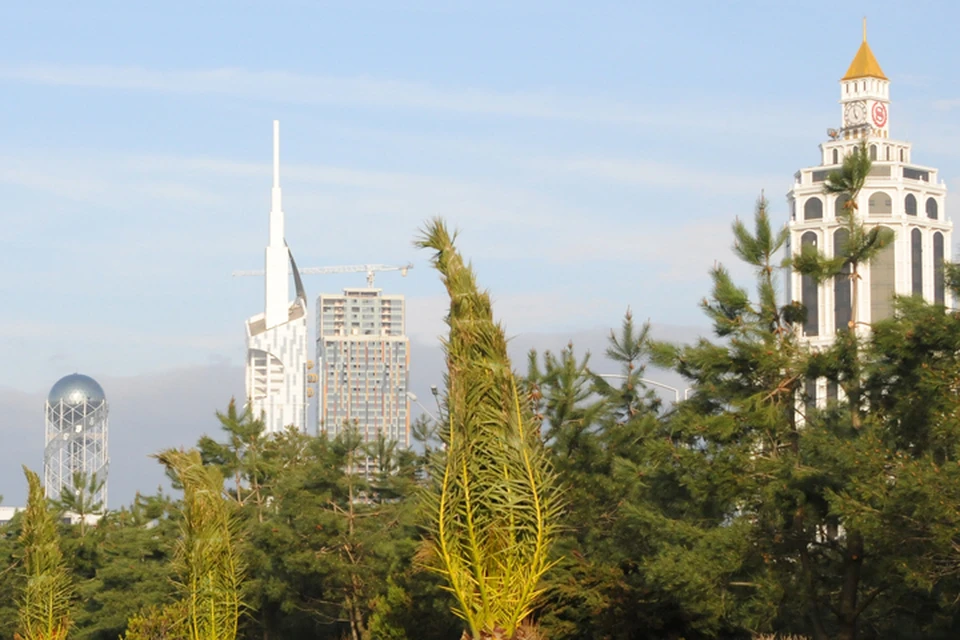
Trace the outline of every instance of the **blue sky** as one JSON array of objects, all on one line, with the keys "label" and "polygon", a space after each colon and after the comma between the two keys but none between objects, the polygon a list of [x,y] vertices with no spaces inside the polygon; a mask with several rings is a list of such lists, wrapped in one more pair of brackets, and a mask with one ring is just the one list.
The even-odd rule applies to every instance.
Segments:
[{"label": "blue sky", "polygon": [[[407,278],[383,273],[377,283],[409,297],[409,334],[426,341],[442,331],[443,291],[411,241],[423,219],[440,214],[462,230],[462,246],[493,293],[509,333],[566,332],[616,325],[625,307],[663,324],[702,325],[696,303],[708,290],[706,271],[716,260],[729,261],[729,226],[735,215],[749,216],[762,188],[782,221],[792,172],[815,161],[826,128],[839,125],[838,82],[859,45],[861,15],[868,13],[871,46],[892,83],[891,136],[915,143],[914,160],[938,168],[950,188],[960,176],[960,131],[957,126],[960,51],[954,43],[960,5],[950,2],[387,2],[31,2],[6,6],[0,28],[0,86],[4,125],[0,143],[0,301],[1,387],[38,391],[73,369],[105,376],[135,375],[212,362],[243,362],[243,319],[263,308],[260,280],[230,278],[231,270],[261,267],[269,206],[271,120],[281,120],[284,199],[289,242],[300,266],[416,262]],[[306,279],[310,296],[364,282],[358,275]]]}]

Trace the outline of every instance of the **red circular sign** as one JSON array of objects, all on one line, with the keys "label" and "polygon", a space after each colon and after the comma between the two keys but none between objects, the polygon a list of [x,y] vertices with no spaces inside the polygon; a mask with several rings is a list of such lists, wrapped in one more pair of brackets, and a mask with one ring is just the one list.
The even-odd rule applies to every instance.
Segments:
[{"label": "red circular sign", "polygon": [[878,102],[874,104],[872,111],[873,120],[876,127],[881,128],[887,123],[887,110],[884,104]]}]

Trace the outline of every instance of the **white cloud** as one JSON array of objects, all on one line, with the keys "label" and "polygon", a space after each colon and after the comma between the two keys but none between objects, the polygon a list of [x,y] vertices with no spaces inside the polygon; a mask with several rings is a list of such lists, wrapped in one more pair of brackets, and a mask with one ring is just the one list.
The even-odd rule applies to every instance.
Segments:
[{"label": "white cloud", "polygon": [[146,197],[153,200],[211,206],[222,203],[225,198],[211,190],[186,185],[187,175],[178,181],[165,180],[146,173],[137,176],[129,162],[130,158],[115,157],[105,154],[95,154],[82,157],[35,158],[28,155],[18,156],[0,156],[0,182],[49,193],[73,201],[98,204],[108,207],[115,201]]},{"label": "white cloud", "polygon": [[752,175],[746,172],[737,174],[721,170],[709,171],[659,160],[642,160],[585,156],[572,158],[542,159],[535,163],[547,169],[621,184],[673,190],[681,189],[688,193],[693,192],[732,195],[758,195],[765,185],[774,186],[789,184],[791,177],[778,175]]},{"label": "white cloud", "polygon": [[687,131],[723,133],[766,131],[769,137],[797,137],[798,123],[810,119],[810,114],[798,109],[788,119],[796,125],[788,129],[779,126],[791,106],[754,105],[737,100],[725,104],[722,96],[711,96],[715,117],[703,118],[701,110],[690,101],[683,104],[661,104],[655,107],[610,99],[571,95],[542,90],[508,92],[474,87],[438,87],[427,83],[377,78],[367,76],[343,77],[270,70],[258,71],[241,68],[162,70],[131,66],[27,64],[0,66],[0,79],[36,85],[150,92],[187,95],[212,95],[270,102],[432,111],[472,115],[525,118],[658,128],[665,127]]},{"label": "white cloud", "polygon": [[0,324],[0,340],[7,341],[36,340],[48,343],[55,340],[67,338],[71,340],[81,337],[86,347],[97,345],[129,345],[135,343],[164,347],[175,347],[205,350],[226,350],[236,346],[236,336],[232,334],[211,335],[187,334],[172,335],[134,329],[128,326],[107,326],[96,324],[33,322],[10,322]]},{"label": "white cloud", "polygon": [[583,99],[576,100],[544,92],[526,92],[504,93],[475,88],[443,89],[424,83],[378,79],[365,76],[349,78],[278,71],[255,71],[239,68],[227,68],[196,70],[157,70],[138,67],[102,66],[27,65],[0,67],[0,78],[41,85],[133,90],[180,94],[212,94],[292,103],[365,105],[377,107],[404,108],[505,116],[643,124],[650,124],[652,119],[627,105]]},{"label": "white cloud", "polygon": [[960,107],[960,99],[941,99],[935,100],[932,104],[933,108],[938,110],[945,111],[949,111],[954,109]]},{"label": "white cloud", "polygon": [[632,280],[641,278],[678,282],[702,281],[710,267],[717,261],[736,268],[736,261],[731,250],[732,238],[730,227],[733,215],[708,219],[692,220],[671,226],[657,225],[635,225],[606,228],[584,229],[582,234],[570,234],[557,244],[552,255],[562,257],[562,261],[572,263],[598,261],[621,262],[628,271],[623,274],[624,279]]}]

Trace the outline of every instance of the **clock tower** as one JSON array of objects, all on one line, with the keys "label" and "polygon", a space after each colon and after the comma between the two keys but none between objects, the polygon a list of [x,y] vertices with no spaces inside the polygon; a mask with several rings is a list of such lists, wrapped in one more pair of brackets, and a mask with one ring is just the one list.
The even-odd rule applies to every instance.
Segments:
[{"label": "clock tower", "polygon": [[[844,158],[862,144],[872,163],[852,214],[868,229],[883,228],[893,232],[894,241],[883,248],[860,272],[856,296],[846,273],[822,283],[789,269],[785,275],[788,300],[802,304],[806,316],[798,330],[811,349],[827,349],[841,333],[852,330],[868,336],[872,324],[895,314],[895,296],[917,296],[931,303],[952,307],[954,302],[944,277],[944,266],[951,258],[953,225],[947,217],[946,186],[935,168],[914,162],[912,143],[889,136],[889,82],[868,45],[864,28],[864,39],[840,83],[841,127],[827,129],[828,138],[819,145],[818,163],[798,170],[786,197],[790,208],[788,252],[796,256],[807,245],[832,258],[845,258],[845,247],[848,240],[846,196],[827,192],[824,187],[831,173],[842,168]],[[838,396],[837,384],[822,378],[807,381],[806,400],[823,406]]]},{"label": "clock tower", "polygon": [[889,133],[889,81],[882,70],[867,42],[866,33],[866,22],[864,18],[863,41],[841,82],[842,135],[845,140],[870,137],[887,138]]}]

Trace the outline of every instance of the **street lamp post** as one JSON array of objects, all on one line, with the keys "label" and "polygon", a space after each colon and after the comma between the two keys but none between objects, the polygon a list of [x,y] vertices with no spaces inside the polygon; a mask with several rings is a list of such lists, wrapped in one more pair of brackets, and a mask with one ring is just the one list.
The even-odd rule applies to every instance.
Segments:
[{"label": "street lamp post", "polygon": [[407,391],[406,394],[407,398],[419,406],[424,413],[425,413],[436,422],[439,422],[437,416],[433,414],[430,410],[419,401],[417,396],[412,392]]},{"label": "street lamp post", "polygon": [[[675,403],[680,402],[680,391],[679,389],[651,379],[643,378],[638,378],[639,381],[668,390],[673,391],[675,395]],[[601,378],[605,378],[626,380],[629,376],[622,374],[595,374]],[[683,392],[684,400],[688,399],[690,390],[691,392],[693,388],[686,388]]]}]

